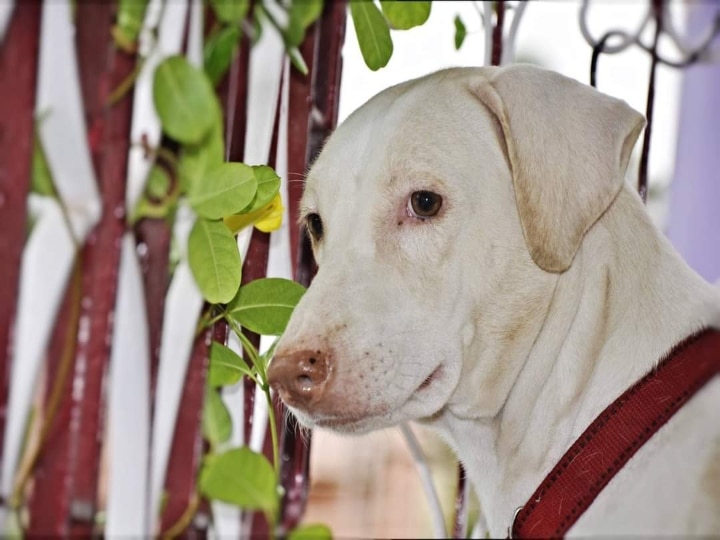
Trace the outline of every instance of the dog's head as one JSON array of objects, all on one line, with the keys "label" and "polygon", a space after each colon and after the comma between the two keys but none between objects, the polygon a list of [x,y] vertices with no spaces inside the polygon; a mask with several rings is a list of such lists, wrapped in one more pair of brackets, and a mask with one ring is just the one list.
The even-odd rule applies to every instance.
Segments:
[{"label": "dog's head", "polygon": [[465,416],[498,410],[521,363],[511,352],[524,348],[547,307],[557,275],[568,269],[587,231],[609,206],[621,188],[630,152],[644,121],[625,104],[557,74],[527,66],[449,70],[390,88],[361,107],[332,135],[308,176],[301,215],[310,232],[319,272],[298,306],[268,370],[271,383],[302,424],[358,433],[408,420],[432,417],[449,405]]}]

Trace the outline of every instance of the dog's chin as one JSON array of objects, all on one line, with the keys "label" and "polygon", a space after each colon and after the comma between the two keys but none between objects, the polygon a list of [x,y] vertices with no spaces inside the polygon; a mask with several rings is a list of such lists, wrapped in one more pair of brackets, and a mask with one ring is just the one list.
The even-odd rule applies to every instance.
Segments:
[{"label": "dog's chin", "polygon": [[345,418],[341,417],[320,419],[315,422],[315,426],[319,428],[329,430],[338,433],[360,435],[395,425],[397,423],[382,415],[370,415],[365,417],[355,418],[351,417]]},{"label": "dog's chin", "polygon": [[291,407],[288,407],[300,426],[310,429],[314,429],[318,428],[344,434],[364,434],[379,429],[392,426],[393,424],[385,414],[365,414],[361,413],[350,415],[323,415],[313,416]]},{"label": "dog's chin", "polygon": [[413,392],[403,401],[397,404],[389,404],[366,411],[357,411],[352,414],[312,415],[296,409],[288,407],[299,423],[304,427],[313,429],[319,428],[343,434],[354,434],[358,435],[395,426],[406,421],[421,421],[430,419],[437,416],[445,407],[454,387],[446,372],[439,367]]}]

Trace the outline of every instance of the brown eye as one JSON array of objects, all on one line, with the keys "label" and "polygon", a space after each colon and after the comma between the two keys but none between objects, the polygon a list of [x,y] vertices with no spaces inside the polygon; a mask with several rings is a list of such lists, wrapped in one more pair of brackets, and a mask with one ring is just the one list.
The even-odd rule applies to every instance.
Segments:
[{"label": "brown eye", "polygon": [[442,197],[435,193],[428,191],[417,191],[412,193],[409,203],[409,209],[412,216],[422,219],[426,219],[436,215],[439,211],[442,205]]},{"label": "brown eye", "polygon": [[313,238],[317,241],[321,240],[324,231],[322,219],[320,217],[317,213],[312,213],[307,215],[306,220],[306,226]]}]

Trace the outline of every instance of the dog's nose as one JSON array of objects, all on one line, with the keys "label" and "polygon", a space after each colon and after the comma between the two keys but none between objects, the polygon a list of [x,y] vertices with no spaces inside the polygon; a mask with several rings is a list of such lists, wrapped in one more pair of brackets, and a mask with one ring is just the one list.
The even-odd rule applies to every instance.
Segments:
[{"label": "dog's nose", "polygon": [[279,393],[281,397],[288,405],[305,410],[309,409],[321,399],[331,372],[330,354],[325,352],[314,350],[299,350],[283,354],[276,354],[270,364],[267,372],[269,384]]}]

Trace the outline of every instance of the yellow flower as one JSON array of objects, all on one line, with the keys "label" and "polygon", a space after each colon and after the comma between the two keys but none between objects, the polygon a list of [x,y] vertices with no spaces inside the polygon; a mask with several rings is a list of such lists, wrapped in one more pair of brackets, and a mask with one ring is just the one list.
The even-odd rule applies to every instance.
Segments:
[{"label": "yellow flower", "polygon": [[271,232],[279,229],[282,223],[284,208],[279,192],[267,205],[253,212],[246,214],[235,214],[230,216],[226,216],[223,220],[225,224],[234,234],[248,226],[254,225],[258,229],[263,232]]}]

